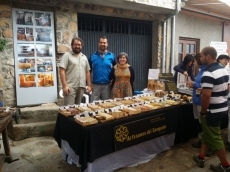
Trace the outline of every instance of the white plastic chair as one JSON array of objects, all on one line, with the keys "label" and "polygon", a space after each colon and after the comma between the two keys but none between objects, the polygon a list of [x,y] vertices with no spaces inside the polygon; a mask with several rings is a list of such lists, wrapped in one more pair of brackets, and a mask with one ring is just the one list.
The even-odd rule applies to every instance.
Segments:
[{"label": "white plastic chair", "polygon": [[[83,94],[83,97],[85,97],[85,103],[89,103],[89,95],[85,94]],[[62,99],[64,97],[63,94],[63,90],[62,88],[59,92],[59,95]]]}]

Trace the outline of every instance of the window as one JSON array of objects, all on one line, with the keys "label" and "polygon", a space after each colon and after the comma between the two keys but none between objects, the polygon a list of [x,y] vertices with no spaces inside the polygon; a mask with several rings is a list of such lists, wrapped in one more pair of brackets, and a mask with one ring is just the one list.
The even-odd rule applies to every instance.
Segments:
[{"label": "window", "polygon": [[[197,39],[185,38],[181,38],[179,39],[178,54],[178,63],[182,62],[184,58],[187,54],[195,55],[199,52],[198,48],[199,44],[199,40]],[[197,66],[194,66],[194,75],[196,76],[197,72],[198,74],[199,68]]]}]

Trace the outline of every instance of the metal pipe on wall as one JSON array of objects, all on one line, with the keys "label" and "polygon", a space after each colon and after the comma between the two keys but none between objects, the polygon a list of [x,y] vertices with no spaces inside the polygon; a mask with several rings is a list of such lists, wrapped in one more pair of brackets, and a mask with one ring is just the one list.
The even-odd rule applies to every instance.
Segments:
[{"label": "metal pipe on wall", "polygon": [[171,20],[172,21],[171,25],[172,23],[171,36],[172,34],[171,45],[171,56],[170,54],[171,58],[170,61],[171,65],[170,70],[171,68],[171,72],[173,72],[174,62],[175,53],[174,55],[175,52],[174,49],[175,51],[175,16],[173,16]]},{"label": "metal pipe on wall", "polygon": [[164,20],[163,23],[163,35],[162,33],[163,38],[162,51],[162,73],[165,73],[165,53],[166,49],[165,51],[166,37],[166,20]]},{"label": "metal pipe on wall", "polygon": [[[163,21],[163,36],[162,51],[162,73],[166,72],[165,71],[165,56],[166,40],[166,30],[167,26],[166,24],[167,20],[168,20],[178,14],[180,10],[180,4],[181,0],[177,0],[176,3],[176,8],[174,13],[166,17]],[[171,69],[172,67],[172,60],[174,65],[174,54],[172,56],[172,47],[171,49],[171,59],[170,57]],[[175,34],[174,32],[174,37],[170,38],[172,39],[175,39]],[[172,46],[172,40],[171,42],[171,48]],[[175,27],[175,23],[174,24],[173,26]],[[175,21],[175,19],[173,20]],[[173,28],[171,29],[173,30]],[[174,31],[175,29],[174,27]],[[173,52],[174,53],[174,49]]]}]

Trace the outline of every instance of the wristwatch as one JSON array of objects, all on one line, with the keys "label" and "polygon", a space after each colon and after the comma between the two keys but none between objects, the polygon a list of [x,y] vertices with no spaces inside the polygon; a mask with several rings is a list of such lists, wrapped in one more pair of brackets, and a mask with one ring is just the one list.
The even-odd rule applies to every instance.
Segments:
[{"label": "wristwatch", "polygon": [[206,116],[207,112],[207,111],[203,113],[201,111],[200,114],[202,116]]}]

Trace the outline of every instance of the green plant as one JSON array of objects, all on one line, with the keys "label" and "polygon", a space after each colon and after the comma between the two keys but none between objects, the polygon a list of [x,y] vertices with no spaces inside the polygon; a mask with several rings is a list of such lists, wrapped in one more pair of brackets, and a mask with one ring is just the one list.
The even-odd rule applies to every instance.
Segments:
[{"label": "green plant", "polygon": [[0,51],[4,51],[2,50],[6,49],[7,45],[6,47],[7,43],[7,40],[6,40],[2,38],[0,38]]}]

